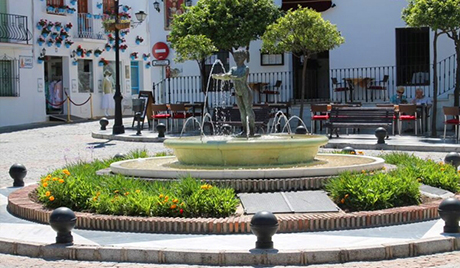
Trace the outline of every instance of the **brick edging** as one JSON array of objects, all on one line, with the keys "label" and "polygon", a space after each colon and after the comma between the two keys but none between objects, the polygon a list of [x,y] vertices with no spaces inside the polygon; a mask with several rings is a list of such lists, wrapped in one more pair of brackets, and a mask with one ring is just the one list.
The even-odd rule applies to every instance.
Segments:
[{"label": "brick edging", "polygon": [[[289,214],[277,215],[279,226],[278,233],[312,232],[317,231],[339,230],[376,227],[403,224],[430,220],[439,218],[437,210],[441,200],[437,200],[426,204],[373,211],[368,211],[348,213],[325,213]],[[103,215],[98,214],[75,212],[77,219],[76,228],[97,230],[152,233],[224,234],[250,233],[250,221],[252,217],[247,215],[222,218],[189,218],[144,217]],[[7,208],[10,213],[20,218],[45,224],[49,224],[49,217],[52,211],[44,208],[41,204],[36,203],[29,198],[29,193],[36,189],[39,185],[31,185],[18,190],[9,195]]]}]

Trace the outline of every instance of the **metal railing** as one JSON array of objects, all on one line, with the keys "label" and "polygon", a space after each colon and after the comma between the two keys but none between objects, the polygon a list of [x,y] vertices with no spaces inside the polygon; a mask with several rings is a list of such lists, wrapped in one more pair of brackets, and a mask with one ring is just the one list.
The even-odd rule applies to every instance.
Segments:
[{"label": "metal railing", "polygon": [[[201,88],[201,76],[181,76],[162,80],[155,85],[155,103],[197,102],[204,102],[205,94]],[[258,73],[250,73],[248,79],[248,83],[268,83],[267,88],[271,89],[278,79],[283,82],[279,88],[280,94],[278,97],[278,102],[286,102],[292,99],[292,74],[289,70],[282,72]],[[235,101],[232,95],[233,90],[231,86],[224,87],[224,90],[214,91],[208,91],[208,102],[211,107],[220,106],[233,105]],[[254,92],[254,101],[257,102],[261,101],[258,92]],[[210,83],[218,83],[218,81],[211,79]],[[216,86],[209,88],[220,88]],[[263,96],[262,100],[266,100]]]},{"label": "metal railing", "polygon": [[79,13],[78,16],[78,27],[77,38],[83,38],[94,39],[103,40],[105,37],[104,31],[102,25],[102,20],[100,19],[95,19],[92,14],[86,13]]},{"label": "metal railing", "polygon": [[0,42],[13,43],[24,43],[28,44],[32,37],[32,35],[28,27],[28,17],[26,16],[12,14],[0,13]]}]

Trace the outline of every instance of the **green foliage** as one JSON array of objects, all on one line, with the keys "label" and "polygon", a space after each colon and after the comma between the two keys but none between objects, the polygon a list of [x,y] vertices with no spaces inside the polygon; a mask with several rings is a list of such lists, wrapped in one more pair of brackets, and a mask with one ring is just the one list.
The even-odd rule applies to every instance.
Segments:
[{"label": "green foliage", "polygon": [[446,33],[456,31],[460,28],[460,0],[445,0],[441,1],[437,0],[409,0],[408,6],[402,11],[402,18],[409,26],[416,27],[422,27],[424,26],[439,30]]},{"label": "green foliage", "polygon": [[343,209],[351,211],[370,210],[376,210],[401,206],[412,205],[418,204],[420,199],[419,184],[415,179],[402,176],[394,176],[383,173],[370,174],[366,173],[359,174],[355,173],[346,172],[341,174],[337,177],[332,179],[326,184],[325,189],[329,192],[332,199]]},{"label": "green foliage", "polygon": [[262,38],[263,43],[262,50],[269,53],[276,53],[291,52],[298,55],[309,55],[323,51],[330,50],[343,43],[344,39],[341,35],[336,26],[328,21],[323,20],[320,13],[308,8],[299,8],[295,10],[289,10],[284,16],[279,18],[276,22],[268,27]]},{"label": "green foliage", "polygon": [[183,62],[187,60],[196,60],[199,64],[201,60],[206,58],[216,52],[217,48],[213,44],[211,40],[204,35],[187,35],[184,37],[179,37],[176,35],[171,36],[171,44],[176,53],[175,62]]},{"label": "green foliage", "polygon": [[[42,178],[37,191],[37,198],[48,208],[53,209],[58,207],[65,206],[77,211],[85,211],[106,214],[121,215],[144,216],[191,217],[225,217],[234,213],[239,202],[235,195],[233,189],[223,189],[206,184],[190,177],[168,182],[149,182],[125,177],[121,175],[107,176],[95,176],[96,171],[107,167],[112,163],[121,159],[97,160],[91,163],[80,162],[67,166],[67,169],[55,171],[51,174]],[[129,153],[126,158],[147,157],[146,152],[141,150]]]},{"label": "green foliage", "polygon": [[199,0],[197,4],[187,9],[187,12],[175,18],[172,24],[172,30],[170,35],[173,46],[179,46],[175,43],[189,35],[205,35],[218,50],[231,51],[240,47],[248,47],[250,42],[259,38],[264,32],[267,26],[273,22],[279,17],[280,13],[277,6],[270,0]]},{"label": "green foliage", "polygon": [[395,176],[405,176],[431,186],[441,188],[455,193],[460,190],[459,182],[460,180],[460,176],[453,166],[442,163],[437,163],[431,160],[423,160],[407,153],[392,153],[380,156],[388,163],[393,164],[398,166],[398,169],[392,172]]}]

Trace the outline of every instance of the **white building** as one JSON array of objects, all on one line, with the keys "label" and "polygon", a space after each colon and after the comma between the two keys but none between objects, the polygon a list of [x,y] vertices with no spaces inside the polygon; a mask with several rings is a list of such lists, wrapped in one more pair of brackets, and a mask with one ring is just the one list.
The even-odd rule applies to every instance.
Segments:
[{"label": "white building", "polygon": [[[114,0],[78,0],[74,6],[70,0],[0,0],[0,13],[15,14],[27,17],[27,28],[32,38],[27,42],[10,38],[0,31],[0,57],[7,57],[1,63],[11,64],[13,77],[2,81],[11,84],[0,89],[0,126],[4,126],[44,121],[54,113],[68,114],[67,104],[58,109],[46,104],[50,82],[55,78],[62,79],[63,89],[75,104],[82,104],[92,95],[93,116],[102,116],[104,112],[100,108],[102,93],[100,87],[103,72],[106,68],[114,69],[114,51],[104,52],[101,56],[77,57],[78,65],[73,65],[72,52],[80,45],[85,49],[104,48],[108,36],[102,31],[100,19],[88,18],[86,14],[100,14]],[[406,0],[385,1],[375,0],[294,1],[290,0],[274,1],[285,9],[301,3],[323,9],[322,16],[338,26],[346,42],[334,50],[318,54],[309,62],[307,98],[308,103],[323,101],[344,101],[342,92],[335,92],[330,78],[336,78],[340,82],[345,78],[350,78],[354,87],[353,100],[369,104],[387,102],[398,86],[405,86],[408,99],[414,98],[415,88],[422,87],[428,96],[432,97],[432,48],[433,32],[428,29],[407,28],[401,17],[402,10],[407,4]],[[131,6],[130,12],[134,20],[134,13],[143,9],[148,15],[146,21],[131,30],[126,37],[127,51],[121,54],[121,90],[124,97],[123,104],[129,106],[130,98],[136,96],[139,90],[152,90],[152,84],[157,85],[154,93],[156,102],[203,101],[204,95],[201,90],[197,62],[175,63],[172,49],[166,58],[170,63],[171,79],[166,78],[167,71],[165,66],[153,66],[147,70],[146,63],[156,59],[152,56],[145,62],[141,54],[153,54],[152,47],[159,42],[167,44],[169,16],[177,10],[172,3],[196,4],[197,0],[174,0],[136,1],[120,0],[120,4]],[[250,46],[251,59],[248,65],[251,71],[249,82],[267,83],[269,88],[278,80],[282,80],[278,102],[292,102],[292,113],[297,115],[301,75],[301,60],[288,53],[281,55],[260,55],[260,41],[253,41]],[[438,41],[438,57],[439,107],[453,104],[449,97],[453,91],[455,76],[455,53],[452,41],[443,35]],[[70,38],[74,43],[70,48],[42,45],[38,45],[37,40],[42,33],[35,25],[42,19],[65,24],[71,22],[74,26],[70,32]],[[384,85],[386,90],[370,91],[360,82],[364,78],[371,78],[376,82],[384,79],[386,74],[389,80]],[[75,14],[57,14],[47,11],[47,6],[58,2],[76,9]],[[69,114],[86,118],[91,117],[91,109],[89,104],[78,106],[71,103]],[[231,55],[219,54],[209,60],[208,70],[218,57],[226,67],[234,65]],[[255,101],[273,101],[273,95],[264,96],[256,94]],[[47,49],[44,63],[39,64],[37,60],[43,48]],[[103,68],[97,65],[102,57],[109,61],[109,65]],[[144,37],[143,44],[135,45],[136,36]],[[139,52],[139,59],[131,60],[129,56],[133,52]],[[442,109],[438,113],[439,129],[442,125]],[[233,101],[227,91],[228,103]],[[216,96],[211,96],[211,102],[216,101]],[[304,118],[309,118],[307,108]],[[98,8],[98,3],[103,3],[102,8]],[[9,93],[14,96],[4,96]]]}]

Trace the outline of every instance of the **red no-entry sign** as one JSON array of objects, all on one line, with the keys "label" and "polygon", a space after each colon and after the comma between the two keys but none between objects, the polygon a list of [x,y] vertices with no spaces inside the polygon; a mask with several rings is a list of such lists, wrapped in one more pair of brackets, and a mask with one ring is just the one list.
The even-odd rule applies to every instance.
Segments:
[{"label": "red no-entry sign", "polygon": [[158,60],[163,60],[167,58],[169,54],[169,48],[167,44],[163,42],[156,42],[152,48],[152,55]]}]

